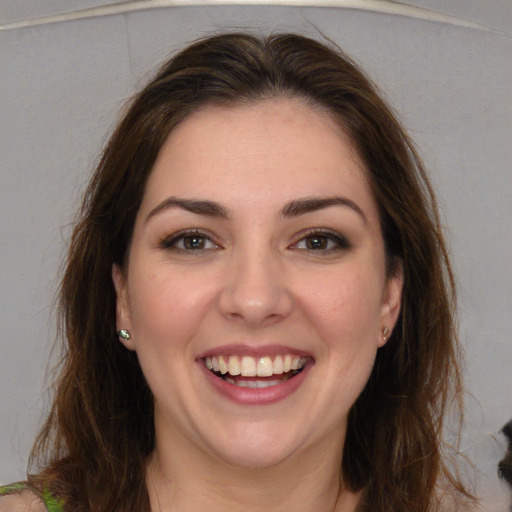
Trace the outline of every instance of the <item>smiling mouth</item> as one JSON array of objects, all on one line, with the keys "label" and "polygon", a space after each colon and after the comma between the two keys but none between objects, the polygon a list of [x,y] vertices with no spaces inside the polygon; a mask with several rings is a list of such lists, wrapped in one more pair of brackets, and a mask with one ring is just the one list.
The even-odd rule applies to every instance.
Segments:
[{"label": "smiling mouth", "polygon": [[229,383],[240,387],[253,388],[265,388],[278,385],[292,378],[301,372],[310,358],[287,354],[272,357],[268,356],[262,357],[241,356],[231,355],[207,356],[203,360],[205,367],[218,377]]}]

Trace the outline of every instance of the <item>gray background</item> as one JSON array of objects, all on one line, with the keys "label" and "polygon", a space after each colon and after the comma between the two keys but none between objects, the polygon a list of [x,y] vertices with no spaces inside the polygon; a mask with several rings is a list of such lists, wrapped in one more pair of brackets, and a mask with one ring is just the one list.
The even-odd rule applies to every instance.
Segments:
[{"label": "gray background", "polygon": [[[23,478],[27,455],[45,406],[45,372],[54,335],[54,298],[59,267],[80,193],[121,106],[165,57],[193,39],[220,30],[256,27],[259,31],[298,31],[318,38],[320,31],[337,42],[367,70],[393,104],[419,146],[437,190],[459,284],[461,339],[466,351],[467,415],[461,449],[477,463],[479,490],[488,511],[506,511],[511,494],[496,477],[496,466],[506,447],[499,430],[512,416],[512,172],[512,3],[508,0],[416,0],[407,4],[436,12],[416,11],[392,2],[352,2],[352,9],[339,0],[338,7],[275,6],[233,5],[151,7],[156,2],[134,2],[132,6],[146,7],[131,12],[107,14],[100,10],[59,18],[59,14],[109,3],[126,10],[129,3],[82,0],[0,0],[0,328],[0,484]],[[30,19],[50,15],[58,18],[35,21]],[[438,12],[454,18],[439,18]],[[398,13],[384,12],[397,7]]]}]

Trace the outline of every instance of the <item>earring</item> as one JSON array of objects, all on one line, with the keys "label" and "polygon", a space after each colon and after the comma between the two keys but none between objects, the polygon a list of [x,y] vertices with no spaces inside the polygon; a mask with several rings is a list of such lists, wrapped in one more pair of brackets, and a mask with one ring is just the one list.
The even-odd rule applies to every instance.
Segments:
[{"label": "earring", "polygon": [[386,326],[385,325],[382,329],[382,339],[385,343],[388,339],[389,332],[390,332],[388,327]]},{"label": "earring", "polygon": [[126,341],[130,340],[131,336],[130,332],[129,331],[125,329],[122,329],[118,331],[118,335],[122,340]]}]

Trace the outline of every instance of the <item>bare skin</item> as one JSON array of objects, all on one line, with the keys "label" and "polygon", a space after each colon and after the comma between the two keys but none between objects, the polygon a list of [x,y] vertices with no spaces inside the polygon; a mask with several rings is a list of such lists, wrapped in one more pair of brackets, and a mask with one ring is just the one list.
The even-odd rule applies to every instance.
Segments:
[{"label": "bare skin", "polygon": [[[298,512],[324,511],[329,512],[356,512],[361,493],[352,493],[344,489],[340,479],[339,468],[341,464],[336,451],[318,448],[312,454],[302,453],[274,467],[262,469],[232,467],[220,460],[211,461],[199,454],[184,453],[169,446],[167,450],[160,446],[159,453],[165,460],[156,455],[152,458],[148,468],[148,487],[152,512],[183,512],[203,510],[206,502],[208,512],[224,512],[229,505],[232,509],[250,512],[261,512],[265,511],[284,512],[291,510]],[[304,459],[312,464],[304,464]]]},{"label": "bare skin", "polygon": [[[150,176],[137,218],[126,269],[113,266],[113,278],[117,294],[117,329],[129,329],[132,338],[122,341],[128,350],[135,350],[155,399],[156,450],[148,465],[147,478],[152,512],[242,511],[355,512],[361,497],[345,488],[341,479],[341,465],[348,413],[368,380],[378,348],[383,345],[382,327],[392,330],[400,309],[401,276],[386,276],[385,254],[377,206],[366,179],[365,171],[347,135],[327,116],[295,99],[277,98],[241,108],[207,107],[193,114],[176,129],[165,143]],[[278,398],[271,402],[248,402],[238,386],[213,376],[206,368],[208,354],[242,358],[256,351],[263,360],[274,351],[306,354],[311,363],[294,392],[278,394],[282,383],[274,384]]]},{"label": "bare skin", "polygon": [[0,498],[0,512],[46,512],[46,508],[35,494],[28,490],[24,490],[16,494],[4,496]]}]

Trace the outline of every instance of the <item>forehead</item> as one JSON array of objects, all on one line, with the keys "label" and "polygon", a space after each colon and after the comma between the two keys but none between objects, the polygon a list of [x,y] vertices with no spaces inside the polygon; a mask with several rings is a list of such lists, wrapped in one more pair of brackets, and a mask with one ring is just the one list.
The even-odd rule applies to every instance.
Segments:
[{"label": "forehead", "polygon": [[352,195],[354,199],[372,201],[364,167],[349,137],[332,116],[295,98],[272,98],[246,105],[226,106],[208,105],[195,112],[174,129],[161,149],[148,181],[142,208],[147,208],[170,195],[207,198],[222,202],[231,201],[243,205],[249,202],[268,206],[274,199],[277,206],[296,197],[344,195]]}]

